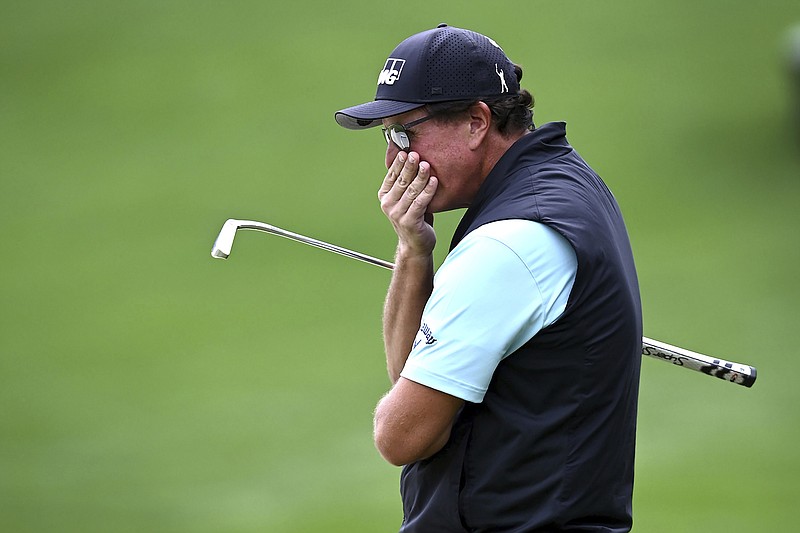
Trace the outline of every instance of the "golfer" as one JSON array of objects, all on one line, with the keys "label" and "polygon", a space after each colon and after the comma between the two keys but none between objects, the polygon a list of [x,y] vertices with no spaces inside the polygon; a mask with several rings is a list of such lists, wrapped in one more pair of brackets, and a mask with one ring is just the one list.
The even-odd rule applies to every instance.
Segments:
[{"label": "golfer", "polygon": [[[379,73],[376,100],[336,112],[337,123],[352,130],[382,126],[387,143],[385,177],[378,191],[381,207],[397,233],[396,262],[384,309],[384,339],[391,390],[379,401],[374,418],[375,443],[382,456],[392,464],[402,465],[401,490],[404,514],[401,532],[625,532],[631,529],[635,433],[642,340],[641,304],[632,252],[619,206],[602,180],[566,141],[564,122],[533,126],[531,93],[520,88],[521,71],[492,39],[468,30],[442,25],[404,39],[391,53]],[[453,237],[448,256],[434,274],[434,213],[467,207]]]}]

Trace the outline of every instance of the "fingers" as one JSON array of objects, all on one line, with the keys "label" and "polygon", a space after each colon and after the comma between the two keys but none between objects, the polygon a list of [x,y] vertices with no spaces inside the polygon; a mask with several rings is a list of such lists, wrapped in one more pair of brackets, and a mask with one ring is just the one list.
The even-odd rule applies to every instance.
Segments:
[{"label": "fingers", "polygon": [[431,224],[432,218],[427,211],[438,187],[438,180],[430,175],[431,169],[429,162],[419,161],[419,153],[398,154],[390,167],[378,192],[382,210],[393,225],[400,241],[403,245],[421,255],[429,254],[435,244],[435,235]]},{"label": "fingers", "polygon": [[381,186],[379,189],[378,194],[379,200],[383,199],[384,195],[388,193],[392,188],[405,165],[408,155],[404,152],[400,151],[389,168]]},{"label": "fingers", "polygon": [[418,176],[409,186],[404,194],[400,203],[402,204],[406,201],[410,202],[408,209],[408,213],[413,216],[425,218],[428,207],[436,191],[438,184],[438,180],[434,177],[430,176],[430,166],[426,163],[421,163],[420,171]]},{"label": "fingers", "polygon": [[424,194],[429,183],[430,175],[430,165],[426,162],[420,162],[418,153],[412,152],[407,154],[400,152],[390,167],[378,192],[378,196],[383,206],[396,206],[405,210],[418,198],[423,197],[427,198],[428,194]]},{"label": "fingers", "polygon": [[389,196],[386,200],[393,203],[399,200],[403,195],[408,187],[413,181],[417,175],[419,170],[419,155],[415,152],[407,153],[403,152],[399,152],[389,169],[379,191],[378,197],[383,202],[385,196]]}]

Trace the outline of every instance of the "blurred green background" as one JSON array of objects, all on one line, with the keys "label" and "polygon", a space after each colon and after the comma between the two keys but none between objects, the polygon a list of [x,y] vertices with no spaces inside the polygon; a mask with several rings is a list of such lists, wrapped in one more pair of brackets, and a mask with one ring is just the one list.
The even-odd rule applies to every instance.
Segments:
[{"label": "blurred green background", "polygon": [[[211,259],[210,247],[225,218],[253,218],[391,260],[395,236],[376,205],[385,145],[379,132],[348,132],[333,123],[334,110],[373,98],[376,76],[397,41],[442,22],[490,34],[525,71],[523,84],[535,94],[537,122],[567,120],[570,141],[609,183],[626,214],[641,280],[646,336],[759,367],[758,383],[750,390],[648,359],[643,361],[634,532],[793,532],[800,473],[800,395],[794,375],[800,251],[800,125],[793,123],[785,53],[785,35],[800,19],[797,1],[496,1],[473,6],[458,2],[256,2],[252,1],[4,2],[0,19],[0,209],[3,243],[0,337],[0,525],[1,531],[330,532],[395,532],[401,519],[397,469],[384,463],[371,444],[371,410],[387,387],[379,319],[388,272],[275,237],[242,231],[229,262]],[[460,212],[438,216],[440,262]]]}]

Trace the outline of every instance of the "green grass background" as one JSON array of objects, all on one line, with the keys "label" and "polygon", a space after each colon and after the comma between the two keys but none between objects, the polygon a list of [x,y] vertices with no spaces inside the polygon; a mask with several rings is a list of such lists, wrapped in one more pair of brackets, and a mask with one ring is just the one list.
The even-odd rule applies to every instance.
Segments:
[{"label": "green grass background", "polygon": [[[275,237],[243,231],[228,262],[209,257],[212,242],[226,217],[253,218],[389,259],[395,240],[374,196],[383,174],[384,142],[379,133],[343,131],[332,120],[334,110],[373,98],[377,72],[397,41],[443,21],[492,35],[525,70],[524,84],[536,95],[537,122],[567,120],[570,140],[612,187],[626,215],[640,275],[647,336],[759,367],[759,379],[751,390],[649,360],[643,362],[635,501],[635,532],[794,532],[800,477],[797,348],[800,245],[800,137],[793,126],[782,44],[787,30],[800,21],[800,5],[794,0],[755,2],[738,0],[457,2],[71,1],[3,2],[0,20],[0,215],[3,245],[0,321],[0,531],[329,532],[394,532],[399,525],[398,470],[384,463],[371,446],[371,409],[387,388],[380,333],[380,315],[388,272]],[[438,216],[440,262],[459,214]]]}]

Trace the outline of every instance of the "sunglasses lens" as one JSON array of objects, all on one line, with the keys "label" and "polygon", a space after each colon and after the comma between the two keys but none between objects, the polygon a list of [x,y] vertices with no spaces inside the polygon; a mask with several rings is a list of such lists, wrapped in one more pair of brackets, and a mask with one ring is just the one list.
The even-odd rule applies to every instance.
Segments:
[{"label": "sunglasses lens", "polygon": [[392,142],[396,145],[402,150],[409,150],[410,144],[407,133],[400,127],[394,127],[389,129],[390,134]]}]

